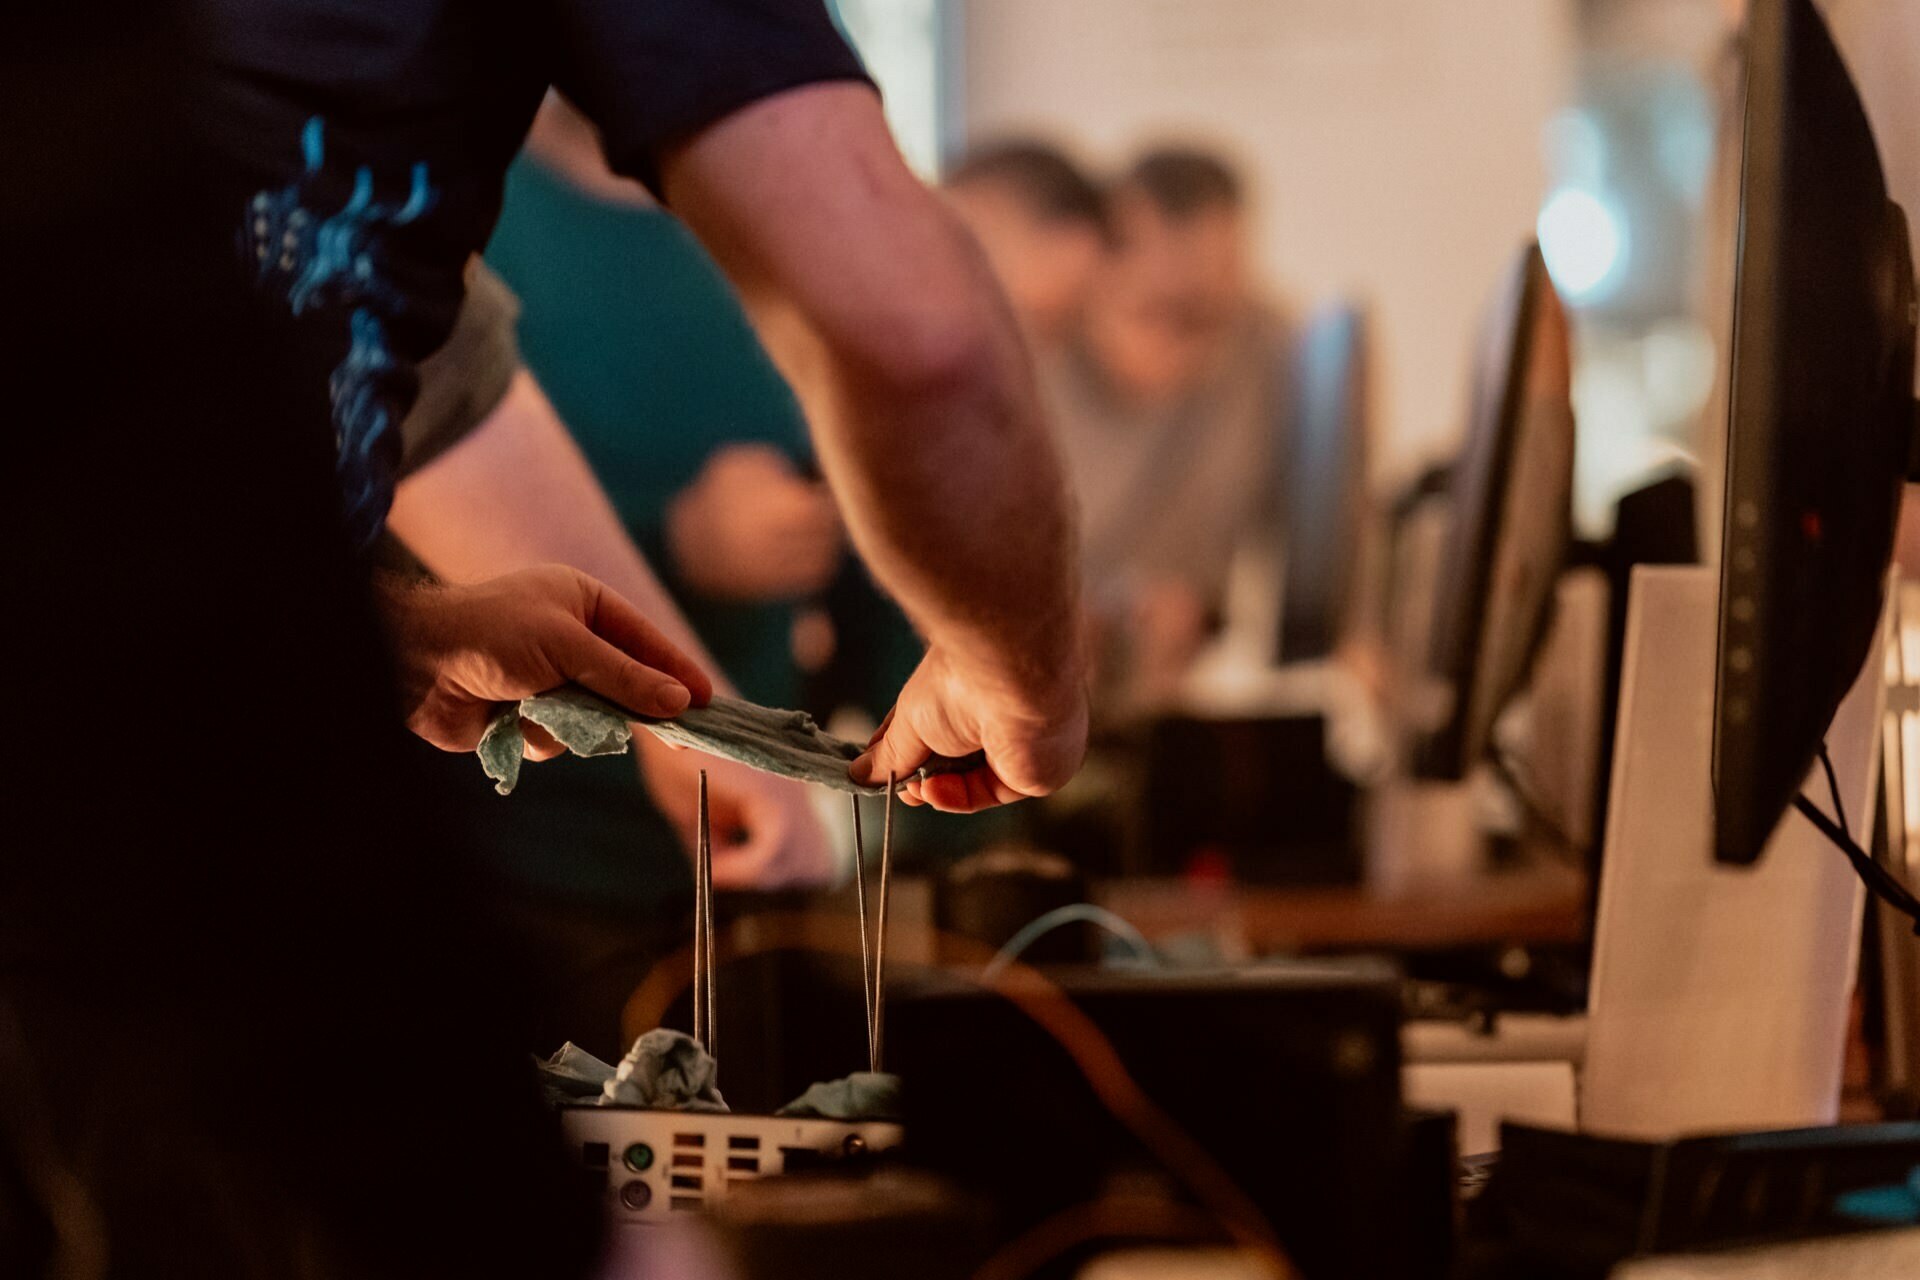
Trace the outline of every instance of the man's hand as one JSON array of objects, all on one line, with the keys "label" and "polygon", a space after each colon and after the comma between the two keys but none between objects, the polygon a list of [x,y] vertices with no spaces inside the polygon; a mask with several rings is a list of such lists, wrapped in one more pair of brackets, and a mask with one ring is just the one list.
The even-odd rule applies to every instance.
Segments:
[{"label": "man's hand", "polygon": [[802,784],[694,751],[676,749],[644,732],[636,737],[642,777],[657,807],[675,828],[690,853],[697,833],[698,775],[703,768],[708,773],[715,885],[724,889],[766,889],[820,885],[831,879],[834,862],[824,831]]},{"label": "man's hand", "polygon": [[976,241],[902,161],[875,94],[864,85],[808,85],[765,98],[698,132],[659,158],[667,200],[732,280],[770,352],[798,395],[852,541],[875,576],[930,643],[929,656],[903,692],[889,726],[861,767],[866,779],[912,770],[930,753],[987,751],[988,769],[908,788],[909,798],[945,809],[970,809],[1057,789],[1081,760],[1086,722],[1071,511],[1020,331]]},{"label": "man's hand", "polygon": [[855,782],[884,785],[889,775],[905,780],[933,754],[957,757],[984,750],[986,767],[966,773],[905,782],[901,794],[907,803],[950,812],[971,812],[1053,792],[1073,777],[1084,757],[1088,727],[1088,697],[1076,667],[1054,687],[1034,692],[1017,690],[1002,681],[966,675],[937,647],[929,651],[904,688],[864,754],[850,766]]},{"label": "man's hand", "polygon": [[841,525],[831,494],[824,485],[802,479],[782,452],[768,445],[746,444],[723,447],[712,456],[692,483],[672,500],[666,516],[667,545],[683,582],[710,598],[742,600],[794,599],[823,589],[837,568],[843,548]]},{"label": "man's hand", "polygon": [[[501,703],[516,701],[572,681],[639,715],[669,717],[712,697],[709,676],[649,624],[629,603],[594,579],[571,568],[553,565],[520,570],[471,585],[380,584],[377,595],[391,632],[406,723],[416,734],[445,751],[473,751]],[[529,724],[527,757],[546,760],[562,750],[548,735]]]}]

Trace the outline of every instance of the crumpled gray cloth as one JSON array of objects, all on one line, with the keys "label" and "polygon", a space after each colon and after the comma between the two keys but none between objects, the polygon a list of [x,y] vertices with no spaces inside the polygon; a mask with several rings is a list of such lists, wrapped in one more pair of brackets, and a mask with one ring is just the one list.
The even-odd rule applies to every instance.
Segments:
[{"label": "crumpled gray cloth", "polygon": [[520,723],[523,718],[544,728],[569,751],[582,757],[624,753],[629,749],[633,735],[626,714],[612,704],[576,686],[566,686],[525,699],[503,710],[489,725],[476,751],[487,775],[495,780],[497,793],[507,795],[516,787],[522,763],[525,738]]},{"label": "crumpled gray cloth", "polygon": [[[705,708],[691,708],[674,718],[662,720],[629,716],[624,710],[586,690],[570,685],[531,697],[503,710],[490,724],[476,752],[500,795],[509,794],[518,782],[524,744],[521,718],[540,724],[571,752],[584,756],[624,753],[631,745],[631,723],[637,723],[662,740],[747,765],[755,769],[846,792],[876,796],[884,793],[884,786],[857,786],[848,774],[848,766],[864,748],[826,733],[806,712],[766,708],[737,698],[716,695]],[[919,778],[974,768],[981,762],[978,756],[957,760],[937,758],[916,773]]]},{"label": "crumpled gray cloth", "polygon": [[716,1062],[689,1034],[665,1028],[656,1028],[642,1034],[603,1085],[599,1105],[640,1107],[659,1110],[725,1112],[729,1110],[716,1085]]},{"label": "crumpled gray cloth", "polygon": [[[642,1035],[616,1069],[569,1042],[547,1060],[535,1060],[548,1101],[558,1105],[632,1106],[660,1110],[726,1112],[728,1108],[715,1086],[716,1063],[690,1036],[670,1029],[657,1028]],[[901,1080],[891,1073],[856,1072],[844,1078],[812,1084],[800,1097],[777,1111],[778,1116],[852,1121],[901,1119]]]},{"label": "crumpled gray cloth", "polygon": [[546,1099],[554,1105],[586,1103],[599,1098],[607,1081],[613,1078],[615,1068],[568,1041],[547,1060],[534,1059]]},{"label": "crumpled gray cloth", "polygon": [[547,1060],[535,1060],[547,1099],[556,1105],[591,1103],[600,1106],[627,1106],[658,1110],[723,1112],[729,1109],[715,1086],[716,1063],[690,1035],[666,1028],[657,1028],[641,1035],[616,1068],[569,1042]]},{"label": "crumpled gray cloth", "polygon": [[890,1073],[857,1072],[841,1079],[813,1084],[797,1099],[781,1108],[776,1115],[805,1118],[812,1117],[849,1121],[868,1120],[897,1120],[902,1117],[900,1078]]}]

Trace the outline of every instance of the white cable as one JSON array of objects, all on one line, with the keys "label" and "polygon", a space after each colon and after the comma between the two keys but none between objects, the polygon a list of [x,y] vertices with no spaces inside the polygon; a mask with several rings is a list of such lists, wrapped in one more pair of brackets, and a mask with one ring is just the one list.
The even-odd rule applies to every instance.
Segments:
[{"label": "white cable", "polygon": [[982,973],[982,981],[992,981],[1040,938],[1060,927],[1074,923],[1088,923],[1102,928],[1125,943],[1138,959],[1158,967],[1161,960],[1144,935],[1128,921],[1110,910],[1091,903],[1079,903],[1050,910],[1022,927],[987,964]]}]

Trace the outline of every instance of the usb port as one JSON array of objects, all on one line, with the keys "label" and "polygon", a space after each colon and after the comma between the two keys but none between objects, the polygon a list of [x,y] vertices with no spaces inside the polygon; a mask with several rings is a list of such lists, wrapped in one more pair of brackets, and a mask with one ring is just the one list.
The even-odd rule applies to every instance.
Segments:
[{"label": "usb port", "polygon": [[761,1138],[756,1135],[733,1135],[728,1138],[728,1147],[733,1150],[745,1151],[750,1150],[759,1150],[761,1146]]},{"label": "usb port", "polygon": [[676,1133],[673,1138],[673,1146],[678,1147],[686,1147],[701,1148],[706,1145],[706,1135],[702,1133]]},{"label": "usb port", "polygon": [[727,1161],[727,1170],[732,1171],[743,1171],[757,1174],[761,1165],[758,1156],[730,1156]]},{"label": "usb port", "polygon": [[703,1189],[703,1177],[698,1174],[673,1174],[670,1178],[670,1185],[673,1189],[699,1191]]},{"label": "usb port", "polygon": [[703,1167],[704,1157],[700,1152],[677,1152],[672,1156],[671,1165],[675,1168],[688,1168],[699,1169]]}]

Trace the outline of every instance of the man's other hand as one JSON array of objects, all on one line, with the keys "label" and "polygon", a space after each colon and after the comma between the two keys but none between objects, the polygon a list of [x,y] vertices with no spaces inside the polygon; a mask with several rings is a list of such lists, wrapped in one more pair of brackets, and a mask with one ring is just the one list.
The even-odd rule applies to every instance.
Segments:
[{"label": "man's other hand", "polygon": [[674,827],[689,854],[693,851],[697,829],[698,775],[704,769],[709,776],[709,808],[712,826],[714,884],[722,889],[771,889],[822,885],[832,878],[834,861],[826,835],[803,784],[691,750],[676,749],[644,732],[636,737],[642,778],[656,805]]},{"label": "man's other hand", "polygon": [[690,485],[672,500],[667,513],[667,544],[681,580],[713,599],[787,601],[822,590],[837,569],[843,549],[843,535],[837,509],[826,485],[801,478],[785,455],[767,444],[734,444],[716,451]]},{"label": "man's other hand", "polygon": [[[381,584],[376,595],[390,627],[406,724],[418,735],[444,751],[474,750],[499,706],[573,681],[636,714],[666,718],[709,700],[713,689],[708,675],[652,627],[628,602],[596,580],[571,568],[549,564],[466,585]],[[527,757],[546,760],[562,749],[537,726],[527,725]]]},{"label": "man's other hand", "polygon": [[986,766],[969,772],[904,782],[901,793],[905,802],[951,812],[971,812],[1053,792],[1073,777],[1084,757],[1088,730],[1088,695],[1076,663],[1050,688],[1023,691],[1000,679],[968,675],[937,647],[926,654],[862,756],[849,769],[855,782],[883,785],[889,775],[905,780],[933,755],[959,757],[984,751]]}]

